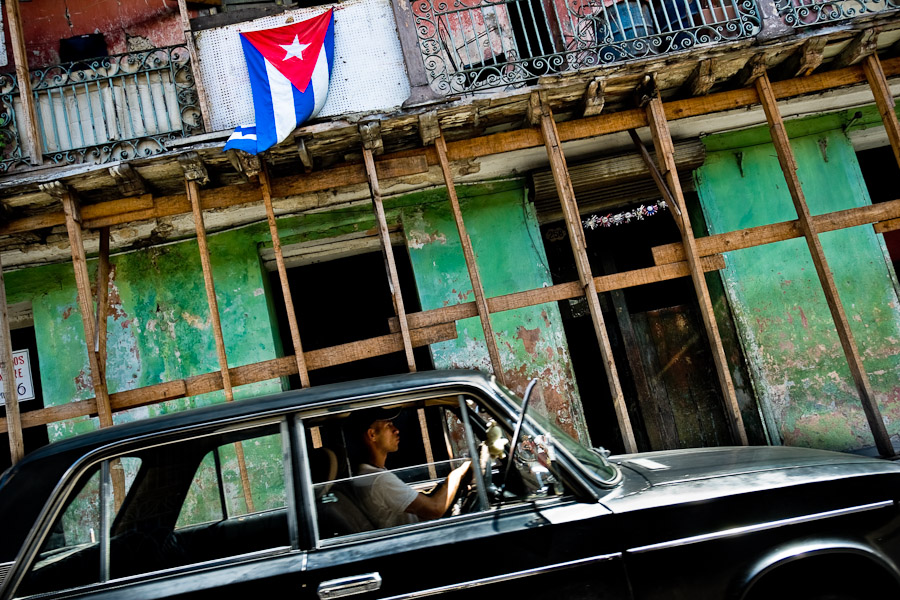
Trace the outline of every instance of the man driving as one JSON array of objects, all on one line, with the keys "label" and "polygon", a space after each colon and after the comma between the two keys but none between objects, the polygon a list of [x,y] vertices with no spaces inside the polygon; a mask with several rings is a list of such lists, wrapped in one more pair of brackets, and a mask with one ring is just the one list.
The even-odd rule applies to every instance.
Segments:
[{"label": "man driving", "polygon": [[399,449],[400,433],[394,422],[400,411],[391,412],[381,409],[369,409],[354,415],[358,434],[364,450],[363,462],[358,466],[353,485],[362,508],[370,517],[378,528],[386,528],[441,517],[451,506],[463,479],[471,466],[468,460],[452,471],[444,481],[428,494],[418,492],[402,481],[393,473],[384,468],[387,455]]}]

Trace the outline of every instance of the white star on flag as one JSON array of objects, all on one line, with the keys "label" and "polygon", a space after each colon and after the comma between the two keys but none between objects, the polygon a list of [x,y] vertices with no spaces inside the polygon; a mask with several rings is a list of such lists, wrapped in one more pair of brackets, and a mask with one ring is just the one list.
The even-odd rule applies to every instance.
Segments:
[{"label": "white star on flag", "polygon": [[303,44],[299,43],[299,36],[295,36],[293,42],[289,45],[280,45],[286,52],[285,56],[282,60],[287,60],[293,57],[303,60],[302,51],[309,47],[309,44]]}]

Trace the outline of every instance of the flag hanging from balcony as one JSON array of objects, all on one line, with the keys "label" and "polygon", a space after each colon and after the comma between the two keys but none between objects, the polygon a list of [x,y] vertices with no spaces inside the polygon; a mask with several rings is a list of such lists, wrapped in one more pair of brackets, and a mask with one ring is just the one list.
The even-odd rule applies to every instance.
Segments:
[{"label": "flag hanging from balcony", "polygon": [[249,73],[256,121],[255,125],[237,127],[225,146],[225,150],[233,148],[257,155],[287,138],[296,127],[317,114],[325,102],[334,60],[334,18],[332,9],[320,15],[300,22],[271,29],[241,33],[240,37]]}]

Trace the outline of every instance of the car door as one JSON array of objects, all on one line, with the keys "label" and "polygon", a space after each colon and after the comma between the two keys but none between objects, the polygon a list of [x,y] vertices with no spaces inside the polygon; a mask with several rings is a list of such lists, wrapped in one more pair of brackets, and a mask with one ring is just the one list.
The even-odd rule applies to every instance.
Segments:
[{"label": "car door", "polygon": [[[303,578],[301,598],[412,598],[436,596],[525,597],[529,599],[630,598],[620,552],[614,536],[605,535],[604,526],[612,516],[603,505],[579,503],[561,486],[545,497],[514,498],[488,504],[464,514],[391,528],[337,533],[322,526],[322,513],[350,501],[335,490],[347,480],[338,479],[324,496],[320,481],[314,481],[315,465],[299,475],[304,496],[306,523],[311,531],[312,544]],[[315,449],[305,448],[306,458],[314,460]],[[506,423],[508,434],[513,426]]]},{"label": "car door", "polygon": [[135,600],[158,598],[221,598],[223,592],[275,593],[287,588],[299,588],[306,555],[300,547],[297,524],[292,455],[288,422],[284,417],[192,431],[167,433],[166,438],[140,441],[124,451],[89,461],[67,487],[68,491],[33,543],[33,559],[18,581],[15,597],[120,597]]}]

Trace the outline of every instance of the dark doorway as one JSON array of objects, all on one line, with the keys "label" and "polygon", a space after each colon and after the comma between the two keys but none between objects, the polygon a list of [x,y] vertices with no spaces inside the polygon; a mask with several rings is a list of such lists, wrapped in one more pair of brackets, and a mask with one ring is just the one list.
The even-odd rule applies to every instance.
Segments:
[{"label": "dark doorway", "polygon": [[[389,319],[395,315],[382,253],[372,252],[288,269],[288,276],[304,352],[390,334]],[[404,352],[372,357],[341,365],[309,371],[311,386],[383,375],[405,373],[408,369]],[[411,264],[405,248],[399,247],[393,251],[406,313],[420,310]],[[284,353],[293,355],[290,332],[281,295],[281,288],[277,271],[269,275]],[[414,349],[417,370],[433,369],[428,347]],[[290,377],[291,389],[301,388],[299,375]]]},{"label": "dark doorway", "polygon": [[[864,180],[872,202],[874,204],[895,200],[898,196],[896,183],[900,175],[896,159],[890,146],[885,146],[857,152],[857,157]],[[900,269],[900,230],[884,232],[884,239],[895,273]]]},{"label": "dark doorway", "polygon": [[[14,352],[27,349],[33,383],[34,399],[21,401],[19,407],[21,415],[44,408],[40,376],[37,346],[34,327],[28,326],[11,330],[11,344]],[[42,425],[23,429],[23,443],[26,454],[49,443],[47,427]],[[0,473],[11,465],[8,434],[4,432],[0,437],[0,443],[2,447],[0,451]],[[5,406],[0,406],[0,417],[6,418],[6,411]]]},{"label": "dark doorway", "polygon": [[[616,365],[638,446],[641,451],[683,447],[726,445],[733,442],[725,414],[714,363],[691,279],[683,277],[667,281],[636,286],[600,295],[600,302]],[[592,440],[616,452],[625,451],[614,410],[600,350],[586,301],[579,299],[560,303],[573,366]],[[654,266],[652,247],[680,241],[680,235],[671,216],[665,210],[616,226],[585,229],[588,253],[594,276],[610,274]],[[542,228],[548,258],[555,284],[578,279],[568,236],[562,223],[552,223]],[[639,205],[615,208],[616,214],[639,209]],[[686,192],[690,204],[696,204],[696,194]],[[725,350],[740,353],[739,348]]]}]

